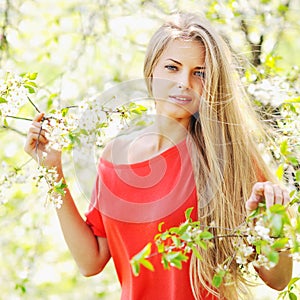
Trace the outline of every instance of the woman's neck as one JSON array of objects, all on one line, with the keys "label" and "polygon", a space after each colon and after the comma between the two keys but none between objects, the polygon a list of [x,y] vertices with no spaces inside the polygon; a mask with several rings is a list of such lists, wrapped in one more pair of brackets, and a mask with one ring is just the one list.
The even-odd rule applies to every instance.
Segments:
[{"label": "woman's neck", "polygon": [[184,122],[180,122],[180,120],[176,120],[162,116],[157,116],[156,120],[151,129],[151,130],[154,134],[156,146],[158,152],[173,145],[177,144],[184,139],[187,135],[187,129],[188,125],[186,121]]}]

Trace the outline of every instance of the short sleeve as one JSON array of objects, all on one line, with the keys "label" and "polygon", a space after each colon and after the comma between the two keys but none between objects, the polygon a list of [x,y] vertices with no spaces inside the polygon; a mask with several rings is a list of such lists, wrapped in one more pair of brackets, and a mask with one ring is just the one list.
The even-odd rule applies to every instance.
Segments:
[{"label": "short sleeve", "polygon": [[102,216],[99,210],[100,185],[100,177],[98,173],[92,193],[90,205],[88,210],[89,211],[85,213],[86,219],[86,224],[90,227],[93,232],[95,236],[104,237],[106,237],[106,234],[103,222]]}]

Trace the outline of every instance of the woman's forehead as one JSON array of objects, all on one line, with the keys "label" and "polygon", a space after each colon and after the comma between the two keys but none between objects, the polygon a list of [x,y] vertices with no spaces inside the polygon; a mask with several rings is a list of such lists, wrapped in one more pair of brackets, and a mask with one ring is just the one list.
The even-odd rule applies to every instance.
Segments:
[{"label": "woman's forehead", "polygon": [[205,49],[204,45],[199,41],[193,40],[180,39],[176,39],[168,42],[160,58],[161,59],[166,59],[171,58],[173,59],[177,57],[179,59],[191,59],[195,61],[195,63],[200,64],[204,64]]}]

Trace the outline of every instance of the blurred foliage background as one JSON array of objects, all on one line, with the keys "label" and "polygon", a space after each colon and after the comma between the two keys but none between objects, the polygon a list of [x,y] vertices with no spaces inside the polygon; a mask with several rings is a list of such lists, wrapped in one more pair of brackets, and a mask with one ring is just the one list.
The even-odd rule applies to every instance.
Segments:
[{"label": "blurred foliage background", "polygon": [[[300,20],[300,0],[225,0],[221,1],[205,0],[198,1],[150,0],[139,1],[103,0],[68,1],[52,0],[0,0],[0,60],[1,72],[11,71],[15,73],[37,72],[38,91],[33,96],[34,102],[42,111],[49,111],[54,107],[63,107],[76,104],[82,99],[96,94],[126,80],[141,78],[145,47],[151,35],[162,22],[168,14],[180,10],[190,11],[206,15],[230,42],[234,50],[238,55],[244,67],[241,71],[253,100],[264,116],[276,124],[283,134],[273,152],[278,161],[277,175],[291,186],[299,188],[300,175],[299,170],[299,135],[300,127],[299,112]],[[119,299],[119,285],[111,263],[101,275],[86,279],[80,275],[64,243],[54,211],[44,205],[46,191],[26,181],[34,172],[36,166],[22,150],[29,121],[9,120],[8,124],[0,129],[0,158],[2,163],[0,167],[0,177],[15,171],[15,167],[22,168],[17,180],[7,180],[1,185],[0,222],[0,299]],[[77,181],[71,157],[66,157],[65,171],[82,215],[88,207],[89,194],[82,192]],[[265,287],[259,287],[254,299],[274,299],[278,294]],[[21,108],[20,115],[31,118],[35,115],[34,108],[29,104]],[[93,177],[85,183],[93,187]],[[278,122],[272,115],[281,115]]]}]

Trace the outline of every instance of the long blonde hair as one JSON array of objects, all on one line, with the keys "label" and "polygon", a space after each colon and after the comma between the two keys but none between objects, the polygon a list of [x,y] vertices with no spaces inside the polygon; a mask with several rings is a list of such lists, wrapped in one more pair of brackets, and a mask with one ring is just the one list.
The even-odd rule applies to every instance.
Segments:
[{"label": "long blonde hair", "polygon": [[[257,144],[253,137],[253,131],[249,130],[254,128],[255,134],[260,132],[263,138],[263,131],[240,83],[233,57],[232,52],[226,42],[212,27],[206,19],[189,13],[179,13],[171,16],[156,32],[151,39],[147,50],[144,67],[144,73],[149,93],[151,94],[152,71],[170,40],[178,39],[187,39],[199,41],[205,46],[205,85],[199,109],[199,114],[191,117],[188,139],[190,146],[198,198],[198,217],[202,225],[208,225],[213,222],[213,233],[222,235],[226,229],[235,229],[245,220],[246,214],[245,203],[251,192],[253,184],[260,179],[274,180],[257,149]],[[212,288],[211,284],[214,273],[220,264],[228,258],[234,257],[234,244],[232,239],[225,238],[221,240],[215,239],[213,247],[201,252],[204,261],[199,261],[196,257],[192,257],[190,268],[191,285],[196,299],[201,299],[201,290],[205,289],[222,299],[236,300],[242,291],[246,294],[245,284],[246,280],[241,276],[234,258],[231,262],[232,274],[232,285],[223,285],[218,289]]]}]

